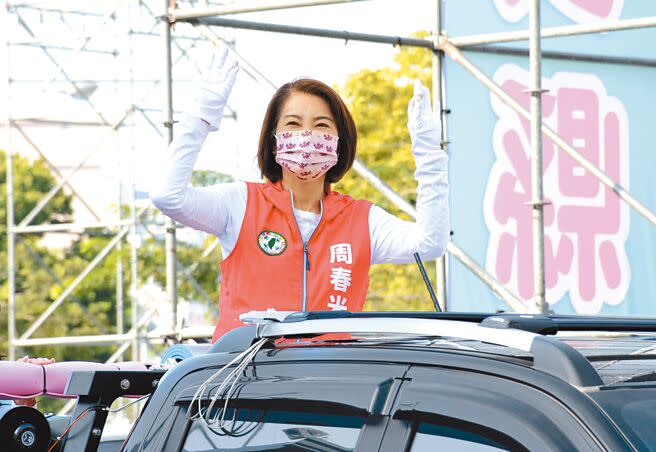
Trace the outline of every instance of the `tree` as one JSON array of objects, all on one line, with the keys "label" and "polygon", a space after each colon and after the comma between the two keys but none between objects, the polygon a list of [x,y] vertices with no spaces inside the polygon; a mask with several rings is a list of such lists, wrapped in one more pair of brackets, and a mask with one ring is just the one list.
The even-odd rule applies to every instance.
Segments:
[{"label": "tree", "polygon": [[[426,86],[431,87],[432,51],[420,48],[401,48],[395,58],[396,66],[374,70],[366,69],[352,75],[339,90],[348,105],[357,125],[358,137],[358,156],[373,171],[413,205],[416,201],[416,182],[413,176],[415,168],[407,126],[407,105],[413,93],[412,80],[418,78]],[[371,283],[364,310],[434,310],[421,276],[415,264],[401,265],[384,264],[372,267],[370,273]],[[336,185],[336,189],[357,198],[365,198],[384,208],[391,213],[405,219],[410,219],[354,171],[350,171],[346,177]],[[429,274],[434,274],[434,263],[425,263]],[[416,36],[424,37],[428,33],[417,33]]]}]

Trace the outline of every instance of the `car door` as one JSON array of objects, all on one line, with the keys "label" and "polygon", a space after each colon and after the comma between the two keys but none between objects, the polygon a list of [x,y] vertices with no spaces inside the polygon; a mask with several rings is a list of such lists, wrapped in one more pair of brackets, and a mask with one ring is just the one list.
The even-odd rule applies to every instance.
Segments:
[{"label": "car door", "polygon": [[386,431],[380,450],[386,452],[418,452],[442,450],[491,451],[498,450],[573,451],[626,450],[626,444],[617,441],[609,447],[592,434],[582,418],[577,416],[557,397],[527,383],[469,369],[448,369],[435,366],[415,366],[406,374],[406,380],[401,388],[393,410],[393,417]]}]

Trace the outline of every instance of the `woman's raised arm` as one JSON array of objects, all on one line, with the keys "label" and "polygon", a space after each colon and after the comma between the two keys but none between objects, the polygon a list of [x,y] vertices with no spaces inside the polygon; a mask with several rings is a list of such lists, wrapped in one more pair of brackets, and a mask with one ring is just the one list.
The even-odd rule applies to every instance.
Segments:
[{"label": "woman's raised arm", "polygon": [[385,263],[409,263],[414,261],[413,253],[418,252],[422,259],[434,259],[444,254],[450,235],[449,200],[447,169],[448,165],[448,155],[440,149],[441,130],[431,108],[429,90],[415,81],[415,93],[408,106],[408,126],[412,143],[412,152],[416,163],[415,178],[418,182],[416,211],[417,215],[415,222],[404,221],[388,213],[379,207],[373,206],[370,212],[369,221],[372,250],[372,264]]},{"label": "woman's raised arm", "polygon": [[209,132],[218,130],[229,95],[235,80],[238,69],[236,61],[228,57],[226,48],[212,57],[195,89],[195,95],[188,110],[176,128],[176,134],[170,145],[166,156],[158,167],[156,181],[151,188],[150,197],[154,205],[171,218],[183,224],[218,236],[225,232],[236,210],[244,209],[246,192],[244,184],[240,182],[201,188],[190,187],[189,183],[198,154]]}]

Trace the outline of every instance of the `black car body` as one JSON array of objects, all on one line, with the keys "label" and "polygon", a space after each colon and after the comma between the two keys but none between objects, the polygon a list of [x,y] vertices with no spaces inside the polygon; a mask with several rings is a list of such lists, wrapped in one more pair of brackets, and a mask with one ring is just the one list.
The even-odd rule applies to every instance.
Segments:
[{"label": "black car body", "polygon": [[[488,342],[448,337],[386,333],[386,325],[399,324],[411,330],[413,323],[447,318],[451,322],[478,322],[486,316],[450,314],[414,314],[358,314],[302,316],[300,322],[271,323],[288,334],[275,334],[244,369],[229,396],[225,419],[236,419],[215,427],[198,418],[188,419],[198,407],[189,405],[199,385],[263,335],[261,326],[238,329],[215,344],[209,353],[184,361],[163,378],[126,443],[125,450],[203,451],[208,450],[424,451],[437,450],[645,450],[656,447],[655,423],[656,393],[652,349],[656,344],[653,335],[619,334],[608,337],[609,330],[650,330],[654,323],[623,319],[609,320],[589,318],[497,316],[474,326],[491,330],[491,338],[515,328],[537,330],[529,353]],[[311,336],[332,331],[342,332],[354,330],[343,323],[347,319],[370,324],[349,337]],[[201,411],[206,408],[221,378],[210,384],[200,401]],[[218,396],[214,410],[223,409],[228,392]],[[607,330],[604,334],[591,335],[567,331],[576,330]],[[558,338],[540,334],[560,332]],[[274,344],[282,336],[293,339]]]},{"label": "black car body", "polygon": [[[418,451],[454,450],[613,451],[656,449],[656,371],[654,358],[656,322],[652,320],[447,313],[297,313],[283,321],[271,320],[234,330],[219,340],[207,353],[183,361],[165,373],[96,372],[74,375],[68,387],[82,396],[74,417],[90,406],[105,405],[123,392],[148,393],[153,383],[158,383],[124,444],[103,444],[104,450],[147,451]],[[63,450],[96,450],[104,419],[101,412],[93,412],[71,430]],[[220,387],[236,368],[233,381]],[[129,389],[115,389],[127,379]]]}]

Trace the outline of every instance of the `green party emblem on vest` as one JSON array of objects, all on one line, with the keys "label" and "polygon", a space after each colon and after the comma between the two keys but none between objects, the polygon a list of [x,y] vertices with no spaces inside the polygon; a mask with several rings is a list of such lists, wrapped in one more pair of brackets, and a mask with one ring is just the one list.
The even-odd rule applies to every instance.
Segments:
[{"label": "green party emblem on vest", "polygon": [[265,230],[260,233],[258,237],[258,243],[263,252],[269,255],[274,256],[282,254],[285,250],[287,245],[287,241],[281,234],[271,231]]}]

